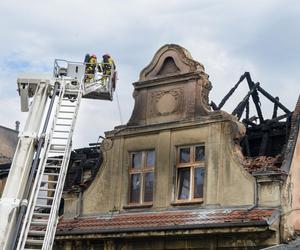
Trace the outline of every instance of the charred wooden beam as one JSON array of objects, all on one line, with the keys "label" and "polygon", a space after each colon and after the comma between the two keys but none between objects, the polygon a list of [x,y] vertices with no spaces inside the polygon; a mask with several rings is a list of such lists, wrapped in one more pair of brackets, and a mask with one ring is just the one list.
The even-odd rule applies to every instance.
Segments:
[{"label": "charred wooden beam", "polygon": [[249,108],[250,104],[249,106],[249,99],[248,102],[246,104],[246,117],[247,121],[249,118],[250,106]]},{"label": "charred wooden beam", "polygon": [[289,115],[288,114],[284,114],[284,115],[279,116],[267,121],[269,123],[277,122],[288,117]]},{"label": "charred wooden beam", "polygon": [[243,144],[242,142],[243,146],[246,156],[249,156],[250,158],[251,155],[249,143],[248,137],[246,134],[245,137],[243,139]]},{"label": "charred wooden beam", "polygon": [[278,106],[280,108],[286,113],[290,114],[292,112],[288,109],[280,102],[261,87],[259,85],[258,90],[260,92],[267,98],[274,103],[276,103]]},{"label": "charred wooden beam", "polygon": [[268,128],[265,128],[263,129],[264,131],[262,138],[260,147],[259,152],[259,156],[267,155],[266,154],[269,138],[269,132]]},{"label": "charred wooden beam", "polygon": [[251,120],[247,119],[243,119],[242,122],[243,123],[246,125],[254,127],[255,126],[257,126],[257,124],[253,123]]},{"label": "charred wooden beam", "polygon": [[214,111],[217,110],[219,110],[218,106],[212,101],[211,100],[210,105]]},{"label": "charred wooden beam", "polygon": [[[273,119],[277,117],[278,105],[277,103],[274,103],[273,113],[272,118]],[[279,101],[279,97],[275,97],[276,100]]]},{"label": "charred wooden beam", "polygon": [[[255,88],[255,90],[252,94],[252,99],[255,105],[260,122],[261,123],[265,122],[264,121],[264,120],[260,106],[260,102],[257,90]],[[249,89],[252,89],[255,84],[254,83],[252,80],[249,72],[245,72],[247,82],[248,82]]]},{"label": "charred wooden beam", "polygon": [[226,95],[221,101],[217,108],[217,109],[221,109],[223,107],[226,102],[234,92],[242,81],[245,79],[246,75],[244,73],[240,78],[239,80],[230,91]]},{"label": "charred wooden beam", "polygon": [[244,98],[238,105],[234,110],[232,113],[232,115],[238,115],[236,116],[240,119],[246,106],[250,96],[254,93],[259,85],[259,83],[254,84],[253,86]]}]

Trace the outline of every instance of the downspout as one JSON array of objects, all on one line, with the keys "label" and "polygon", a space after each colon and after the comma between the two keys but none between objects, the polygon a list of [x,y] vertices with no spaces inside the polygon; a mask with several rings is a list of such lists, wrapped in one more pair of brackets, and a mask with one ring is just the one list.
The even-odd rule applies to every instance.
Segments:
[{"label": "downspout", "polygon": [[252,205],[248,208],[248,212],[249,211],[257,207],[258,205],[258,186],[257,177],[253,176],[255,180],[254,181],[254,192],[253,201],[253,205]]},{"label": "downspout", "polygon": [[82,215],[82,211],[83,197],[83,191],[81,187],[80,190],[78,194],[77,208],[76,211],[77,209],[76,214],[76,218],[81,216]]}]

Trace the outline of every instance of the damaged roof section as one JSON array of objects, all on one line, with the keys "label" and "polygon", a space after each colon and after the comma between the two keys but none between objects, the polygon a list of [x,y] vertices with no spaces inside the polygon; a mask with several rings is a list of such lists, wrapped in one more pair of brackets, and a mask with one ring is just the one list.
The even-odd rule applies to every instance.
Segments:
[{"label": "damaged roof section", "polygon": [[99,147],[95,146],[93,147],[89,147],[77,149],[73,150],[71,154],[68,171],[65,183],[64,190],[66,192],[86,189],[91,183],[95,177],[100,167],[103,160],[103,156],[102,152]]},{"label": "damaged roof section", "polygon": [[[297,132],[299,125],[299,119],[295,119],[299,116],[300,110],[300,97],[294,113],[287,108],[279,101],[279,97],[273,97],[272,95],[262,88],[259,82],[255,83],[253,82],[249,72],[245,72],[240,78],[233,88],[229,91],[218,105],[213,102],[210,104],[213,110],[220,110],[229,99],[241,83],[246,80],[249,90],[245,97],[241,100],[231,114],[234,115],[243,123],[246,128],[246,135],[241,139],[240,144],[245,159],[242,163],[247,171],[251,173],[273,171],[279,173],[288,172],[288,166],[282,167],[283,165],[287,165],[287,153],[292,150],[296,138],[291,135],[298,133]],[[274,104],[273,109],[272,116],[269,118],[264,117],[262,110],[260,98],[259,93],[268,100]],[[250,115],[250,100],[252,100],[256,112]],[[283,114],[279,116],[279,109]]]},{"label": "damaged roof section", "polygon": [[[65,182],[64,188],[64,192],[81,191],[87,188],[91,183],[94,179],[102,163],[103,159],[103,154],[101,148],[100,150],[100,145],[96,145],[98,146],[94,146],[76,149],[71,152],[68,170]],[[53,165],[60,165],[60,160],[63,156],[58,156],[46,163]]]}]

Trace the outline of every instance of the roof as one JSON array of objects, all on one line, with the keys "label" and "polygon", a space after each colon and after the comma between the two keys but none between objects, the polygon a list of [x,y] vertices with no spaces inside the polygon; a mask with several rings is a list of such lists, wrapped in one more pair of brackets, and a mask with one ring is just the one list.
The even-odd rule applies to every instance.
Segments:
[{"label": "roof", "polygon": [[184,210],[157,212],[143,212],[110,214],[94,217],[81,217],[73,219],[68,219],[62,218],[58,224],[57,235],[100,233],[136,232],[156,230],[181,229],[214,228],[218,227],[243,226],[268,226],[268,221],[275,213],[275,209],[255,209],[251,210],[243,209],[194,209],[192,210]]}]

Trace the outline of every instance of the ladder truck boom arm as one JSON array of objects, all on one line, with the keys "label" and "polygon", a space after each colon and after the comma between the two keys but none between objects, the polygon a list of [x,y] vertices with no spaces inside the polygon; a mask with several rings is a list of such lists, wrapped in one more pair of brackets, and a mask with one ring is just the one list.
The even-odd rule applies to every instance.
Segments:
[{"label": "ladder truck boom arm", "polygon": [[[112,100],[115,85],[116,73],[113,68],[110,75],[104,75],[100,72],[95,72],[92,76],[86,74],[86,64],[78,62],[71,62],[64,60],[55,60],[53,76],[49,75],[33,74],[20,76],[17,81],[21,104],[21,110],[25,112],[29,111],[24,131],[19,135],[19,139],[9,174],[0,203],[0,249],[6,250],[30,248],[48,250],[52,249],[58,218],[58,211],[72,147],[72,137],[80,105],[81,98],[88,98],[104,100]],[[29,98],[33,99],[29,109]]]},{"label": "ladder truck boom arm", "polygon": [[[19,137],[19,139],[8,177],[0,203],[0,212],[1,216],[0,229],[0,249],[9,249],[10,247],[9,243],[14,231],[14,226],[16,219],[16,213],[23,197],[23,195],[31,166],[33,157],[35,152],[35,147],[38,134],[42,123],[42,120],[50,92],[53,84],[48,80],[46,81],[42,81],[36,86],[34,98],[31,107],[23,132]],[[24,88],[20,91],[29,90],[30,83],[24,83],[23,81],[21,88]],[[24,99],[21,100],[23,108],[27,108],[23,106]]]}]

